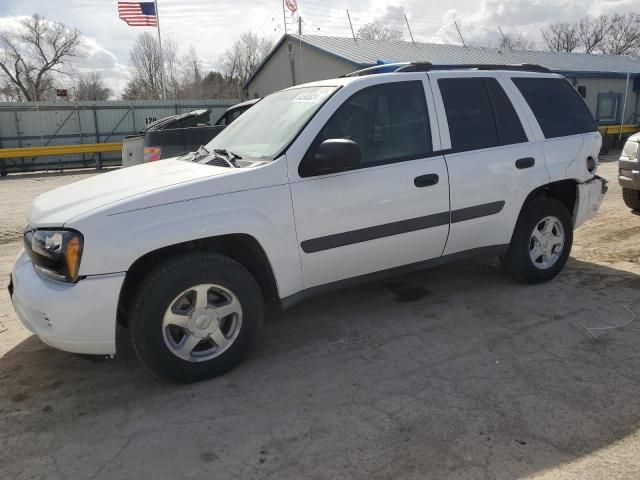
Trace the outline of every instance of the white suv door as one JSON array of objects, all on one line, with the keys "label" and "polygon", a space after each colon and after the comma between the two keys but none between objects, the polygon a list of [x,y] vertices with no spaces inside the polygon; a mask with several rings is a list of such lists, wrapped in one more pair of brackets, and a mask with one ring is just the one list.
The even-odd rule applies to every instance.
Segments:
[{"label": "white suv door", "polygon": [[537,187],[548,183],[549,177],[541,146],[535,142],[521,105],[513,105],[506,92],[510,91],[509,81],[496,72],[433,72],[429,73],[440,124],[441,138],[450,177],[451,211],[451,228],[444,255],[485,247],[504,246],[509,243],[521,208],[528,194]]},{"label": "white suv door", "polygon": [[[374,78],[345,86],[306,129],[308,139],[304,147],[290,149],[287,154],[289,165],[300,165],[290,183],[305,288],[312,287],[441,256],[449,229],[449,197],[447,169],[442,155],[434,152],[440,149],[431,91],[425,89],[425,74],[406,74],[402,81]],[[321,142],[333,138],[346,138],[356,141],[362,150],[362,161],[355,169],[318,174],[313,171],[313,154]]]}]

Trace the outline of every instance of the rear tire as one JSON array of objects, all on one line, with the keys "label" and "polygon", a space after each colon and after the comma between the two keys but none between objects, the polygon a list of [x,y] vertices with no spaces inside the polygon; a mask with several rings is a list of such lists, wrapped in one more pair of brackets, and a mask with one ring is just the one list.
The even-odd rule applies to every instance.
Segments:
[{"label": "rear tire", "polygon": [[622,191],[624,203],[631,209],[635,211],[640,211],[640,191],[623,188]]},{"label": "rear tire", "polygon": [[239,263],[220,254],[201,252],[181,255],[167,260],[156,267],[145,278],[134,296],[129,318],[130,335],[135,351],[143,363],[154,373],[174,381],[186,383],[198,381],[221,375],[238,365],[252,346],[264,316],[264,307],[261,289],[251,274]]},{"label": "rear tire", "polygon": [[541,197],[535,199],[525,206],[516,225],[508,251],[501,259],[502,265],[513,278],[522,283],[533,284],[546,282],[554,278],[563,268],[571,251],[573,239],[573,224],[568,211],[564,204],[554,199],[546,197]]}]

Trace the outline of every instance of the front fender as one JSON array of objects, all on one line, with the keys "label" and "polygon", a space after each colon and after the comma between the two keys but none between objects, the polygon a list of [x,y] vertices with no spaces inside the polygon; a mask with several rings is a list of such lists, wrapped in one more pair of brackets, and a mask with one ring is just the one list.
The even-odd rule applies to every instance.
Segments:
[{"label": "front fender", "polygon": [[238,233],[251,235],[260,243],[270,261],[280,295],[284,297],[302,289],[302,277],[289,188],[287,184],[204,197],[125,212],[92,216],[69,226],[83,232],[85,239],[85,245],[80,270],[80,275],[92,275],[127,271],[136,260],[149,252],[173,245],[197,239]]}]

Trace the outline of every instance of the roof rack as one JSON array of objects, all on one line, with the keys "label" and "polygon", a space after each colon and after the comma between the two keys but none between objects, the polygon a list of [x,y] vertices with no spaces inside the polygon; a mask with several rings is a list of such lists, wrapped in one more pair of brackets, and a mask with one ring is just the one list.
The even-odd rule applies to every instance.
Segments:
[{"label": "roof rack", "polygon": [[434,65],[429,62],[404,62],[400,63],[391,63],[378,65],[355,71],[341,76],[342,77],[353,77],[362,76],[380,73],[401,72],[422,72],[440,70],[451,70],[470,69],[490,71],[502,70],[515,71],[522,71],[546,73],[553,73],[548,68],[535,64],[464,64],[442,65]]}]

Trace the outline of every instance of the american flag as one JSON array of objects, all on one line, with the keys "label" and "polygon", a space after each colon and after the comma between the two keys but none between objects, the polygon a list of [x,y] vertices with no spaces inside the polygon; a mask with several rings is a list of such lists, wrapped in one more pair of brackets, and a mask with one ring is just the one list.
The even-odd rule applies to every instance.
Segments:
[{"label": "american flag", "polygon": [[157,26],[157,22],[156,11],[154,2],[118,2],[118,6],[119,18],[123,20],[130,26]]},{"label": "american flag", "polygon": [[297,0],[285,0],[286,7],[290,10],[293,15],[297,10]]}]

